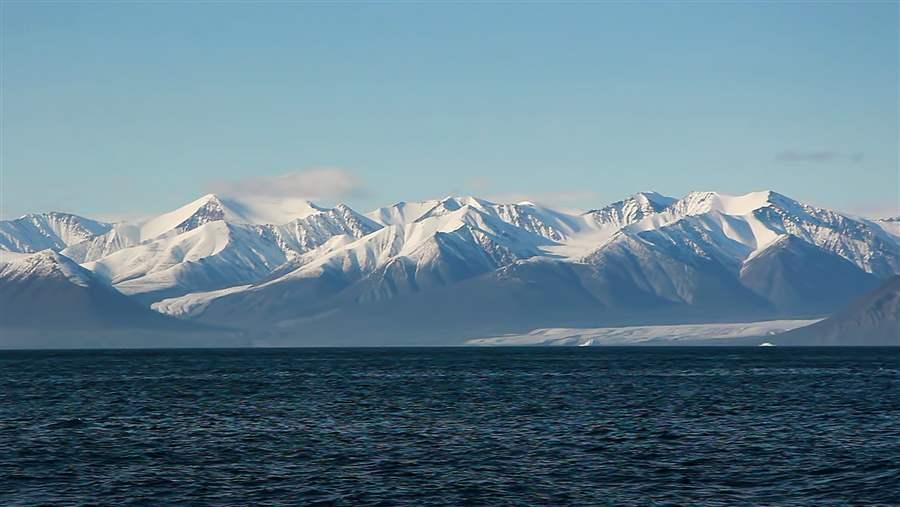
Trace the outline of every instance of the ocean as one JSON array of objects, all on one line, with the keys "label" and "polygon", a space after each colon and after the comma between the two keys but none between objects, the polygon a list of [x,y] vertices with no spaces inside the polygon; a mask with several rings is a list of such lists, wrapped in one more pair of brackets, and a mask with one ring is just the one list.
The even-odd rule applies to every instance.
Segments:
[{"label": "ocean", "polygon": [[237,350],[0,351],[0,505],[554,505],[900,505],[900,348],[584,348],[261,349]]}]

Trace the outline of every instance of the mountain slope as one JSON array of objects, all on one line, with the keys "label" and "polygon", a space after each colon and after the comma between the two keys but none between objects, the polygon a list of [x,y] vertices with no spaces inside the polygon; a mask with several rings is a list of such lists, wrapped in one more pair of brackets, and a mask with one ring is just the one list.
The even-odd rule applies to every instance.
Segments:
[{"label": "mountain slope", "polygon": [[251,226],[234,225],[221,221],[214,221],[197,227],[181,234],[163,237],[118,251],[93,262],[85,263],[86,267],[114,285],[117,289],[146,303],[192,292],[215,289],[252,282],[262,278],[287,260],[285,253],[278,246],[274,237]]},{"label": "mountain slope", "polygon": [[346,236],[350,238],[359,239],[381,228],[380,224],[356,212],[347,206],[342,204],[330,209],[321,208],[305,217],[297,219],[282,225],[269,225],[265,227],[273,232],[280,247],[291,257],[308,252],[323,245],[335,236]]},{"label": "mountain slope", "polygon": [[49,250],[26,256],[19,256],[13,259],[5,258],[0,270],[0,327],[36,329],[105,329],[111,327],[181,329],[189,329],[193,326],[146,309],[98,279],[95,275],[64,256]]},{"label": "mountain slope", "polygon": [[412,202],[399,202],[391,206],[380,208],[366,214],[366,217],[382,225],[404,225],[414,222],[419,218],[437,205],[441,201],[437,200],[428,200],[430,201]]},{"label": "mountain slope", "polygon": [[880,227],[890,236],[900,244],[900,216],[897,217],[885,218],[874,221],[874,223]]},{"label": "mountain slope", "polygon": [[778,345],[797,345],[900,346],[900,276],[894,276],[875,290],[858,299],[848,307],[829,318],[812,325],[798,329],[773,337],[772,342]]},{"label": "mountain slope", "polygon": [[684,249],[683,245],[662,243],[656,244],[640,235],[624,233],[618,235],[603,248],[584,258],[583,262],[592,266],[594,285],[603,289],[607,294],[606,298],[617,306],[633,307],[650,297],[673,304],[685,305],[704,310],[710,315],[724,316],[736,309],[748,314],[763,314],[769,310],[768,303],[741,284],[732,274],[734,267],[713,255],[706,254],[695,244],[693,249]]},{"label": "mountain slope", "polygon": [[237,346],[246,346],[251,343],[241,333],[219,327],[212,327],[178,320],[147,309],[114,289],[88,271],[64,256],[50,250],[33,254],[0,253],[0,348],[85,348]]},{"label": "mountain slope", "polygon": [[760,220],[768,223],[772,229],[781,234],[789,234],[845,258],[867,272],[875,275],[880,278],[886,278],[900,271],[900,246],[894,241],[880,228],[867,221],[858,219],[829,210],[814,207],[800,203],[780,194],[770,192],[772,205],[761,208],[755,214]]},{"label": "mountain slope", "polygon": [[849,299],[858,297],[879,285],[879,280],[873,275],[864,272],[842,257],[812,245],[794,236],[785,235],[770,244],[767,248],[744,263],[739,274],[741,283],[769,301],[780,311],[818,315],[830,313],[844,306]]}]

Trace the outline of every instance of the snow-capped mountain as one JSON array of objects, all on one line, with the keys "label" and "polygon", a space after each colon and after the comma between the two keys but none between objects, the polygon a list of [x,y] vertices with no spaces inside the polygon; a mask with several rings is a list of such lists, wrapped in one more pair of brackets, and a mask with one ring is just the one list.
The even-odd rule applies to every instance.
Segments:
[{"label": "snow-capped mountain", "polygon": [[231,224],[224,221],[213,221],[179,234],[167,235],[117,251],[100,259],[83,264],[88,268],[126,294],[135,296],[148,303],[161,298],[252,282],[260,279],[287,260],[285,253],[279,246],[274,236],[267,230],[240,224]]},{"label": "snow-capped mountain", "polygon": [[302,200],[252,199],[207,195],[178,209],[142,221],[108,224],[54,212],[0,223],[0,250],[19,252],[48,247],[100,283],[107,284],[144,305],[180,318],[259,331],[274,343],[310,343],[312,333],[321,344],[337,335],[380,334],[383,343],[412,342],[426,332],[457,343],[482,333],[522,332],[539,327],[603,326],[619,323],[637,324],[817,317],[827,314],[900,271],[900,237],[891,220],[870,220],[807,205],[774,192],[766,191],[734,196],[713,192],[694,192],[678,199],[647,191],[584,213],[563,212],[527,202],[497,203],[474,197],[454,197],[418,202],[403,202],[362,215],[345,205],[327,208]]},{"label": "snow-capped mountain", "polygon": [[67,243],[66,255],[82,263],[98,260],[119,250],[144,243],[165,236],[171,236],[191,231],[208,223],[219,222],[246,225],[262,225],[285,224],[291,221],[305,218],[326,211],[305,200],[299,199],[275,200],[267,198],[242,199],[223,197],[212,194],[208,194],[188,204],[170,212],[141,221],[115,224],[105,234],[92,236],[79,243]]},{"label": "snow-capped mountain", "polygon": [[85,269],[64,256],[48,249],[37,253],[24,254],[20,253],[6,253],[0,257],[0,277],[7,283],[20,283],[35,280],[58,281],[82,287],[88,287],[96,283],[95,278],[91,271]]},{"label": "snow-capped mountain", "polygon": [[900,271],[900,250],[882,228],[872,223],[835,212],[806,205],[774,192],[766,191],[737,196],[729,196],[712,192],[697,192],[689,194],[661,211],[624,228],[622,234],[636,235],[660,248],[674,245],[682,252],[715,259],[735,269],[784,235],[790,235],[848,260],[864,271],[883,278]]},{"label": "snow-capped mountain", "polygon": [[106,232],[111,228],[111,224],[92,220],[72,214],[54,212],[38,214],[29,214],[14,220],[0,221],[0,250],[24,253],[32,253],[47,249],[60,250],[66,247],[86,240]]},{"label": "snow-capped mountain", "polygon": [[290,201],[282,206],[268,202],[241,201],[208,195],[179,209],[137,224],[119,224],[107,233],[65,249],[62,253],[79,261],[124,293],[131,295],[148,304],[164,298],[244,284],[262,280],[287,261],[319,246],[336,236],[359,238],[378,229],[379,225],[342,204],[332,209],[319,207],[306,201]]},{"label": "snow-capped mountain", "polygon": [[45,250],[34,254],[3,254],[0,259],[0,327],[13,334],[12,330],[31,330],[44,328],[75,329],[100,329],[120,325],[132,328],[191,328],[188,324],[179,322],[149,310],[115,290],[92,273],[66,257],[51,250]]},{"label": "snow-capped mountain", "polygon": [[[354,287],[343,296],[360,303],[392,298],[400,294],[419,291],[430,287],[450,284],[541,254],[539,247],[551,242],[539,234],[517,228],[481,206],[439,205],[410,223],[385,226],[354,241],[330,242],[295,259],[289,265],[292,269],[279,268],[276,277],[248,290],[252,294],[278,292],[313,281],[317,285],[328,279],[328,290]],[[319,293],[314,304],[319,305],[326,294]],[[187,298],[193,302],[203,302],[195,296]],[[281,297],[291,305],[291,298]],[[191,313],[182,308],[179,313]]]},{"label": "snow-capped mountain", "polygon": [[246,346],[250,343],[238,332],[217,327],[212,327],[173,318],[151,310],[119,292],[94,274],[65,256],[51,250],[45,250],[34,254],[0,252],[0,348],[65,348]]},{"label": "snow-capped mountain", "polygon": [[391,206],[380,208],[366,214],[367,217],[376,222],[383,225],[401,225],[413,222],[439,204],[439,199],[419,202],[399,202]]},{"label": "snow-capped mountain", "polygon": [[591,210],[584,214],[601,226],[611,226],[617,229],[633,224],[662,211],[673,205],[677,200],[661,195],[655,192],[641,192],[621,201],[616,202],[599,209]]},{"label": "snow-capped mountain", "polygon": [[154,238],[171,231],[186,232],[210,222],[223,221],[234,224],[253,224],[257,225],[280,224],[309,216],[324,210],[305,199],[282,199],[264,198],[242,199],[208,194],[193,202],[173,211],[153,218],[141,224],[141,237],[145,239]]},{"label": "snow-capped mountain", "polygon": [[341,204],[331,209],[318,208],[316,212],[281,225],[269,225],[265,227],[275,235],[280,247],[291,257],[305,253],[321,246],[336,236],[345,236],[356,239],[361,238],[381,228],[382,225],[365,216],[359,214],[344,204]]}]

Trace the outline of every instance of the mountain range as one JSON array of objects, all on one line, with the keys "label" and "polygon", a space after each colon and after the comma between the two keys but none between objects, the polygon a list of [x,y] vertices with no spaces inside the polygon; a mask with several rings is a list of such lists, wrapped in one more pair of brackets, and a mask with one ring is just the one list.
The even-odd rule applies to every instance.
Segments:
[{"label": "mountain range", "polygon": [[40,335],[47,344],[58,338],[70,344],[72,333],[149,333],[149,345],[155,345],[153,332],[190,335],[189,343],[244,345],[412,345],[461,344],[470,339],[539,329],[822,318],[836,312],[900,272],[900,228],[897,219],[872,220],[805,204],[770,190],[734,196],[713,192],[694,192],[677,199],[649,191],[581,213],[557,210],[529,202],[497,203],[473,197],[455,197],[419,202],[403,202],[362,214],[343,204],[328,208],[304,200],[207,195],[168,213],[138,221],[110,223],[59,212],[29,215],[0,223],[0,329],[5,337]]}]

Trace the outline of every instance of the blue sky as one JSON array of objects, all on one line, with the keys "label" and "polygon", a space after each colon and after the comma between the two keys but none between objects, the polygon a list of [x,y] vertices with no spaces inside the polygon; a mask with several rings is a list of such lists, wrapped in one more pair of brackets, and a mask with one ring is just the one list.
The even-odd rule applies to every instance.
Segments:
[{"label": "blue sky", "polygon": [[345,201],[362,210],[397,201],[466,193],[508,200],[527,198],[567,207],[589,208],[647,189],[677,196],[696,189],[735,193],[772,188],[802,200],[857,212],[882,212],[898,205],[898,3],[628,3],[517,4],[411,3],[328,4],[212,2],[92,3],[2,2],[2,216],[56,209],[109,218],[170,210],[210,190],[263,187],[278,175],[295,174],[294,186],[327,203]]}]

